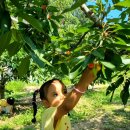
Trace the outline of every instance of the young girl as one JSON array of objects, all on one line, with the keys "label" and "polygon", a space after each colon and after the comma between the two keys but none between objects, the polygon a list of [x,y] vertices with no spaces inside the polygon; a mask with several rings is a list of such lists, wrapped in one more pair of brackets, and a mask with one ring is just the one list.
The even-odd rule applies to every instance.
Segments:
[{"label": "young girl", "polygon": [[9,97],[6,99],[0,99],[0,113],[14,114],[13,113],[14,103],[15,101],[13,97]]},{"label": "young girl", "polygon": [[34,110],[34,117],[32,121],[33,123],[34,121],[35,124],[36,120],[35,116],[37,112],[36,98],[36,94],[39,93],[40,93],[40,97],[44,106],[47,108],[42,114],[41,121],[41,130],[71,130],[71,124],[68,115],[69,111],[71,111],[75,106],[78,102],[81,96],[84,94],[88,87],[91,82],[96,78],[95,72],[99,71],[99,65],[95,64],[88,67],[86,68],[82,74],[82,75],[79,81],[70,93],[67,93],[67,89],[65,85],[59,80],[57,79],[53,79],[46,82],[42,85],[40,89],[35,91],[33,95],[33,99],[32,102]]}]

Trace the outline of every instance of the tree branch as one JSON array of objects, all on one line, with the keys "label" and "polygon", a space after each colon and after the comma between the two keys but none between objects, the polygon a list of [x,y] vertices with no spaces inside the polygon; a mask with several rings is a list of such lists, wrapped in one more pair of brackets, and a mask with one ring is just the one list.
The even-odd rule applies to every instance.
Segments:
[{"label": "tree branch", "polygon": [[[97,17],[96,16],[86,5],[87,4],[82,4],[80,7],[82,11],[83,11],[86,16],[87,17],[91,19],[94,23],[93,27],[99,27],[101,30],[103,28],[102,24],[99,18]],[[78,42],[74,45],[70,47],[69,51],[71,51],[75,49],[76,47],[77,49],[77,46],[81,44],[82,41],[88,32],[85,32],[80,38]]]},{"label": "tree branch", "polygon": [[71,46],[70,51],[71,51],[76,48],[77,48],[77,47],[82,41],[88,32],[85,32],[80,38],[78,42],[73,46]]},{"label": "tree branch", "polygon": [[104,28],[102,26],[102,24],[99,18],[97,17],[96,16],[86,5],[87,4],[82,4],[80,8],[81,8],[81,9],[84,13],[86,16],[87,17],[91,19],[94,23],[95,26],[100,28]]},{"label": "tree branch", "polygon": [[[82,4],[80,8],[81,8],[81,9],[84,13],[86,16],[87,17],[91,19],[94,23],[93,27],[94,26],[95,27],[99,27],[100,29],[103,28],[101,22],[99,18],[95,16],[95,14],[85,5],[87,4]],[[76,46],[72,46],[69,50],[71,51],[75,49],[76,47],[77,49],[77,46],[81,43],[85,36],[86,36],[87,32],[85,32],[81,37],[79,40],[75,45]]]}]

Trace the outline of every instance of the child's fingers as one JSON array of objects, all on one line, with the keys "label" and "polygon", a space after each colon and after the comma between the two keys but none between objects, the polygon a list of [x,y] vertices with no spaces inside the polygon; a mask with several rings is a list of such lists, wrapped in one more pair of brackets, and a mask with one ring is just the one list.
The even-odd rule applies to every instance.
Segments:
[{"label": "child's fingers", "polygon": [[88,63],[88,68],[91,69],[96,68],[97,71],[100,71],[101,69],[101,65],[98,63],[90,63],[89,65]]},{"label": "child's fingers", "polygon": [[95,77],[97,77],[97,72],[101,70],[101,65],[98,63],[91,63],[87,65],[89,66],[88,67],[90,70],[91,68],[93,72]]},{"label": "child's fingers", "polygon": [[101,70],[101,64],[97,63],[96,62],[95,67],[97,71],[97,72]]}]

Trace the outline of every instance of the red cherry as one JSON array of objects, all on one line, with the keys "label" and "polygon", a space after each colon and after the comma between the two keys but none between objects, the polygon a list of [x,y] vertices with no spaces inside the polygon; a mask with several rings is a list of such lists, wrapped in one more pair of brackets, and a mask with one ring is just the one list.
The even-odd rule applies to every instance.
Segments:
[{"label": "red cherry", "polygon": [[71,54],[71,50],[70,52],[69,50],[65,52],[68,56],[69,55]]},{"label": "red cherry", "polygon": [[90,63],[89,65],[88,63],[88,68],[93,69],[94,67],[94,63]]},{"label": "red cherry", "polygon": [[42,5],[41,8],[44,10],[46,10],[47,6],[46,5]]}]

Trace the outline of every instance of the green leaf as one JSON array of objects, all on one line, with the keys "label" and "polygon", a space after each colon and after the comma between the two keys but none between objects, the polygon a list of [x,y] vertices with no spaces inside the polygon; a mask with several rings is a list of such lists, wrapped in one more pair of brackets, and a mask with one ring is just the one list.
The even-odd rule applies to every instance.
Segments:
[{"label": "green leaf", "polygon": [[124,105],[126,105],[129,97],[129,89],[125,90],[126,89],[123,89],[120,94],[120,96]]},{"label": "green leaf", "polygon": [[59,12],[58,8],[53,6],[47,6],[48,13],[49,12]]},{"label": "green leaf", "polygon": [[108,68],[113,70],[114,68],[115,70],[115,65],[111,64],[113,63],[102,61],[100,61],[102,64]]},{"label": "green leaf", "polygon": [[94,56],[99,58],[100,59],[104,59],[104,49],[103,48],[99,48],[97,49],[92,51],[92,53]]},{"label": "green leaf", "polygon": [[37,53],[37,50],[36,46],[30,38],[26,36],[23,36],[24,40],[27,44],[27,46],[28,44],[30,48],[36,53]]},{"label": "green leaf", "polygon": [[20,30],[13,29],[11,30],[12,32],[12,38],[15,40],[13,41],[20,42],[24,42],[24,39],[22,34]]},{"label": "green leaf", "polygon": [[83,63],[84,62],[80,61],[76,64],[75,65],[71,70],[70,73],[75,71],[81,67],[82,67]]},{"label": "green leaf", "polygon": [[106,95],[110,94],[112,91],[113,93],[111,97],[111,101],[115,90],[116,89],[123,83],[124,79],[123,75],[120,75],[116,82],[112,83],[110,84],[112,85],[109,85],[106,91]]},{"label": "green leaf", "polygon": [[129,64],[130,64],[130,59],[126,59],[122,58],[122,63],[126,65]]},{"label": "green leaf", "polygon": [[125,24],[121,23],[123,24],[117,24],[113,25],[113,27],[115,30],[114,29],[115,33],[117,30],[124,30],[122,31],[126,30],[130,30],[130,25],[129,24]]},{"label": "green leaf", "polygon": [[71,60],[74,64],[79,62],[80,61],[84,61],[85,60],[85,56],[79,56],[77,57],[76,57]]},{"label": "green leaf", "polygon": [[115,84],[113,83],[111,84],[110,84],[106,90],[106,97],[108,95],[115,90]]},{"label": "green leaf", "polygon": [[[111,82],[112,78],[112,76],[113,70],[106,67],[104,67],[105,72],[103,73],[104,77],[106,80]],[[104,66],[103,64],[102,66]]]},{"label": "green leaf", "polygon": [[69,75],[70,79],[74,79],[75,78],[80,74],[82,70],[82,66],[83,62],[80,61],[80,62],[76,64],[72,70],[71,70]]},{"label": "green leaf", "polygon": [[40,21],[33,17],[33,16],[23,13],[24,14],[21,13],[18,15],[24,19],[29,23],[36,29],[40,32],[44,32],[42,28],[43,28],[43,27]]},{"label": "green leaf", "polygon": [[126,44],[128,45],[123,45],[122,43],[122,45],[118,43],[114,43],[116,44],[113,44],[113,48],[114,47],[122,49],[130,50],[130,45]]},{"label": "green leaf", "polygon": [[8,11],[4,11],[2,15],[4,16],[1,18],[0,19],[1,19],[0,22],[0,27],[1,31],[5,33],[6,32],[10,30],[11,26],[11,19],[10,15]]},{"label": "green leaf", "polygon": [[83,27],[81,27],[77,29],[77,33],[84,33],[89,31],[89,28]]},{"label": "green leaf", "polygon": [[118,41],[117,40],[116,44],[126,45],[127,44],[123,39],[119,37],[115,37]]},{"label": "green leaf", "polygon": [[122,1],[114,5],[117,6],[128,7],[129,9],[130,5],[130,1],[129,0],[126,0]]},{"label": "green leaf", "polygon": [[69,32],[65,34],[67,35],[65,36],[72,37],[74,36],[74,33],[70,32]]},{"label": "green leaf", "polygon": [[22,44],[19,42],[14,42],[10,44],[9,45],[7,49],[10,56],[12,56],[16,54],[21,48]]},{"label": "green leaf", "polygon": [[60,60],[60,56],[59,55],[55,55],[54,57],[53,55],[52,64],[53,66],[57,66],[58,61]]},{"label": "green leaf", "polygon": [[13,4],[14,5],[19,9],[21,9],[21,5],[18,1],[14,0],[10,0]]},{"label": "green leaf", "polygon": [[[42,68],[44,63],[48,65],[52,67],[51,63],[50,65],[50,62],[47,61],[47,60],[43,58],[43,54],[39,52],[39,51],[36,47],[32,40],[28,37],[24,36],[24,39],[26,43],[31,49],[30,52],[31,57],[32,55],[33,60],[37,62],[39,66],[42,66]],[[42,61],[43,63],[41,63]]]},{"label": "green leaf", "polygon": [[107,21],[110,22],[117,23],[122,19],[118,18],[114,18],[110,19],[108,17]]},{"label": "green leaf", "polygon": [[55,36],[59,36],[58,31],[58,25],[54,22],[56,21],[50,20],[53,31],[53,35]]},{"label": "green leaf", "polygon": [[105,72],[105,68],[103,64],[102,66],[102,72],[103,76],[107,79],[106,73]]},{"label": "green leaf", "polygon": [[120,75],[116,82],[115,83],[116,88],[117,88],[123,83],[124,79],[123,75]]},{"label": "green leaf", "polygon": [[3,52],[8,46],[10,42],[12,34],[10,30],[9,32],[4,33],[6,34],[1,35],[0,40],[0,56]]},{"label": "green leaf", "polygon": [[44,62],[40,59],[39,58],[35,53],[30,50],[28,50],[30,55],[31,55],[31,57],[36,64],[41,68],[43,68],[45,66]]},{"label": "green leaf", "polygon": [[119,2],[119,0],[112,0],[113,4],[115,4]]},{"label": "green leaf", "polygon": [[64,75],[63,79],[62,77],[62,82],[67,86],[72,86],[72,82],[69,77],[70,76]]},{"label": "green leaf", "polygon": [[95,58],[95,56],[91,54],[87,56],[86,55],[83,65],[83,69],[85,69],[88,64],[93,62]]},{"label": "green leaf", "polygon": [[118,67],[122,64],[122,60],[120,55],[116,54],[115,53],[111,59],[111,63],[115,65],[117,67]]},{"label": "green leaf", "polygon": [[124,35],[130,35],[130,28],[126,28],[128,29],[123,29],[118,32]]},{"label": "green leaf", "polygon": [[72,71],[69,75],[70,79],[74,79],[81,73],[82,69],[82,67],[79,67],[78,69],[73,72]]},{"label": "green leaf", "polygon": [[68,68],[65,63],[62,63],[61,65],[61,69],[64,74],[67,75],[69,74],[69,72]]},{"label": "green leaf", "polygon": [[30,63],[30,57],[25,57],[25,58],[21,60],[21,63],[19,67],[18,68],[18,74],[20,78],[22,77],[28,72]]},{"label": "green leaf", "polygon": [[86,0],[76,0],[74,4],[69,8],[66,9],[61,13],[65,13],[73,10],[85,3],[88,1]]},{"label": "green leaf", "polygon": [[[55,15],[57,16],[53,15],[52,14],[51,18],[59,22],[61,22],[61,18],[62,19],[65,17],[61,15]],[[63,23],[64,23],[64,19],[62,22]]]}]

